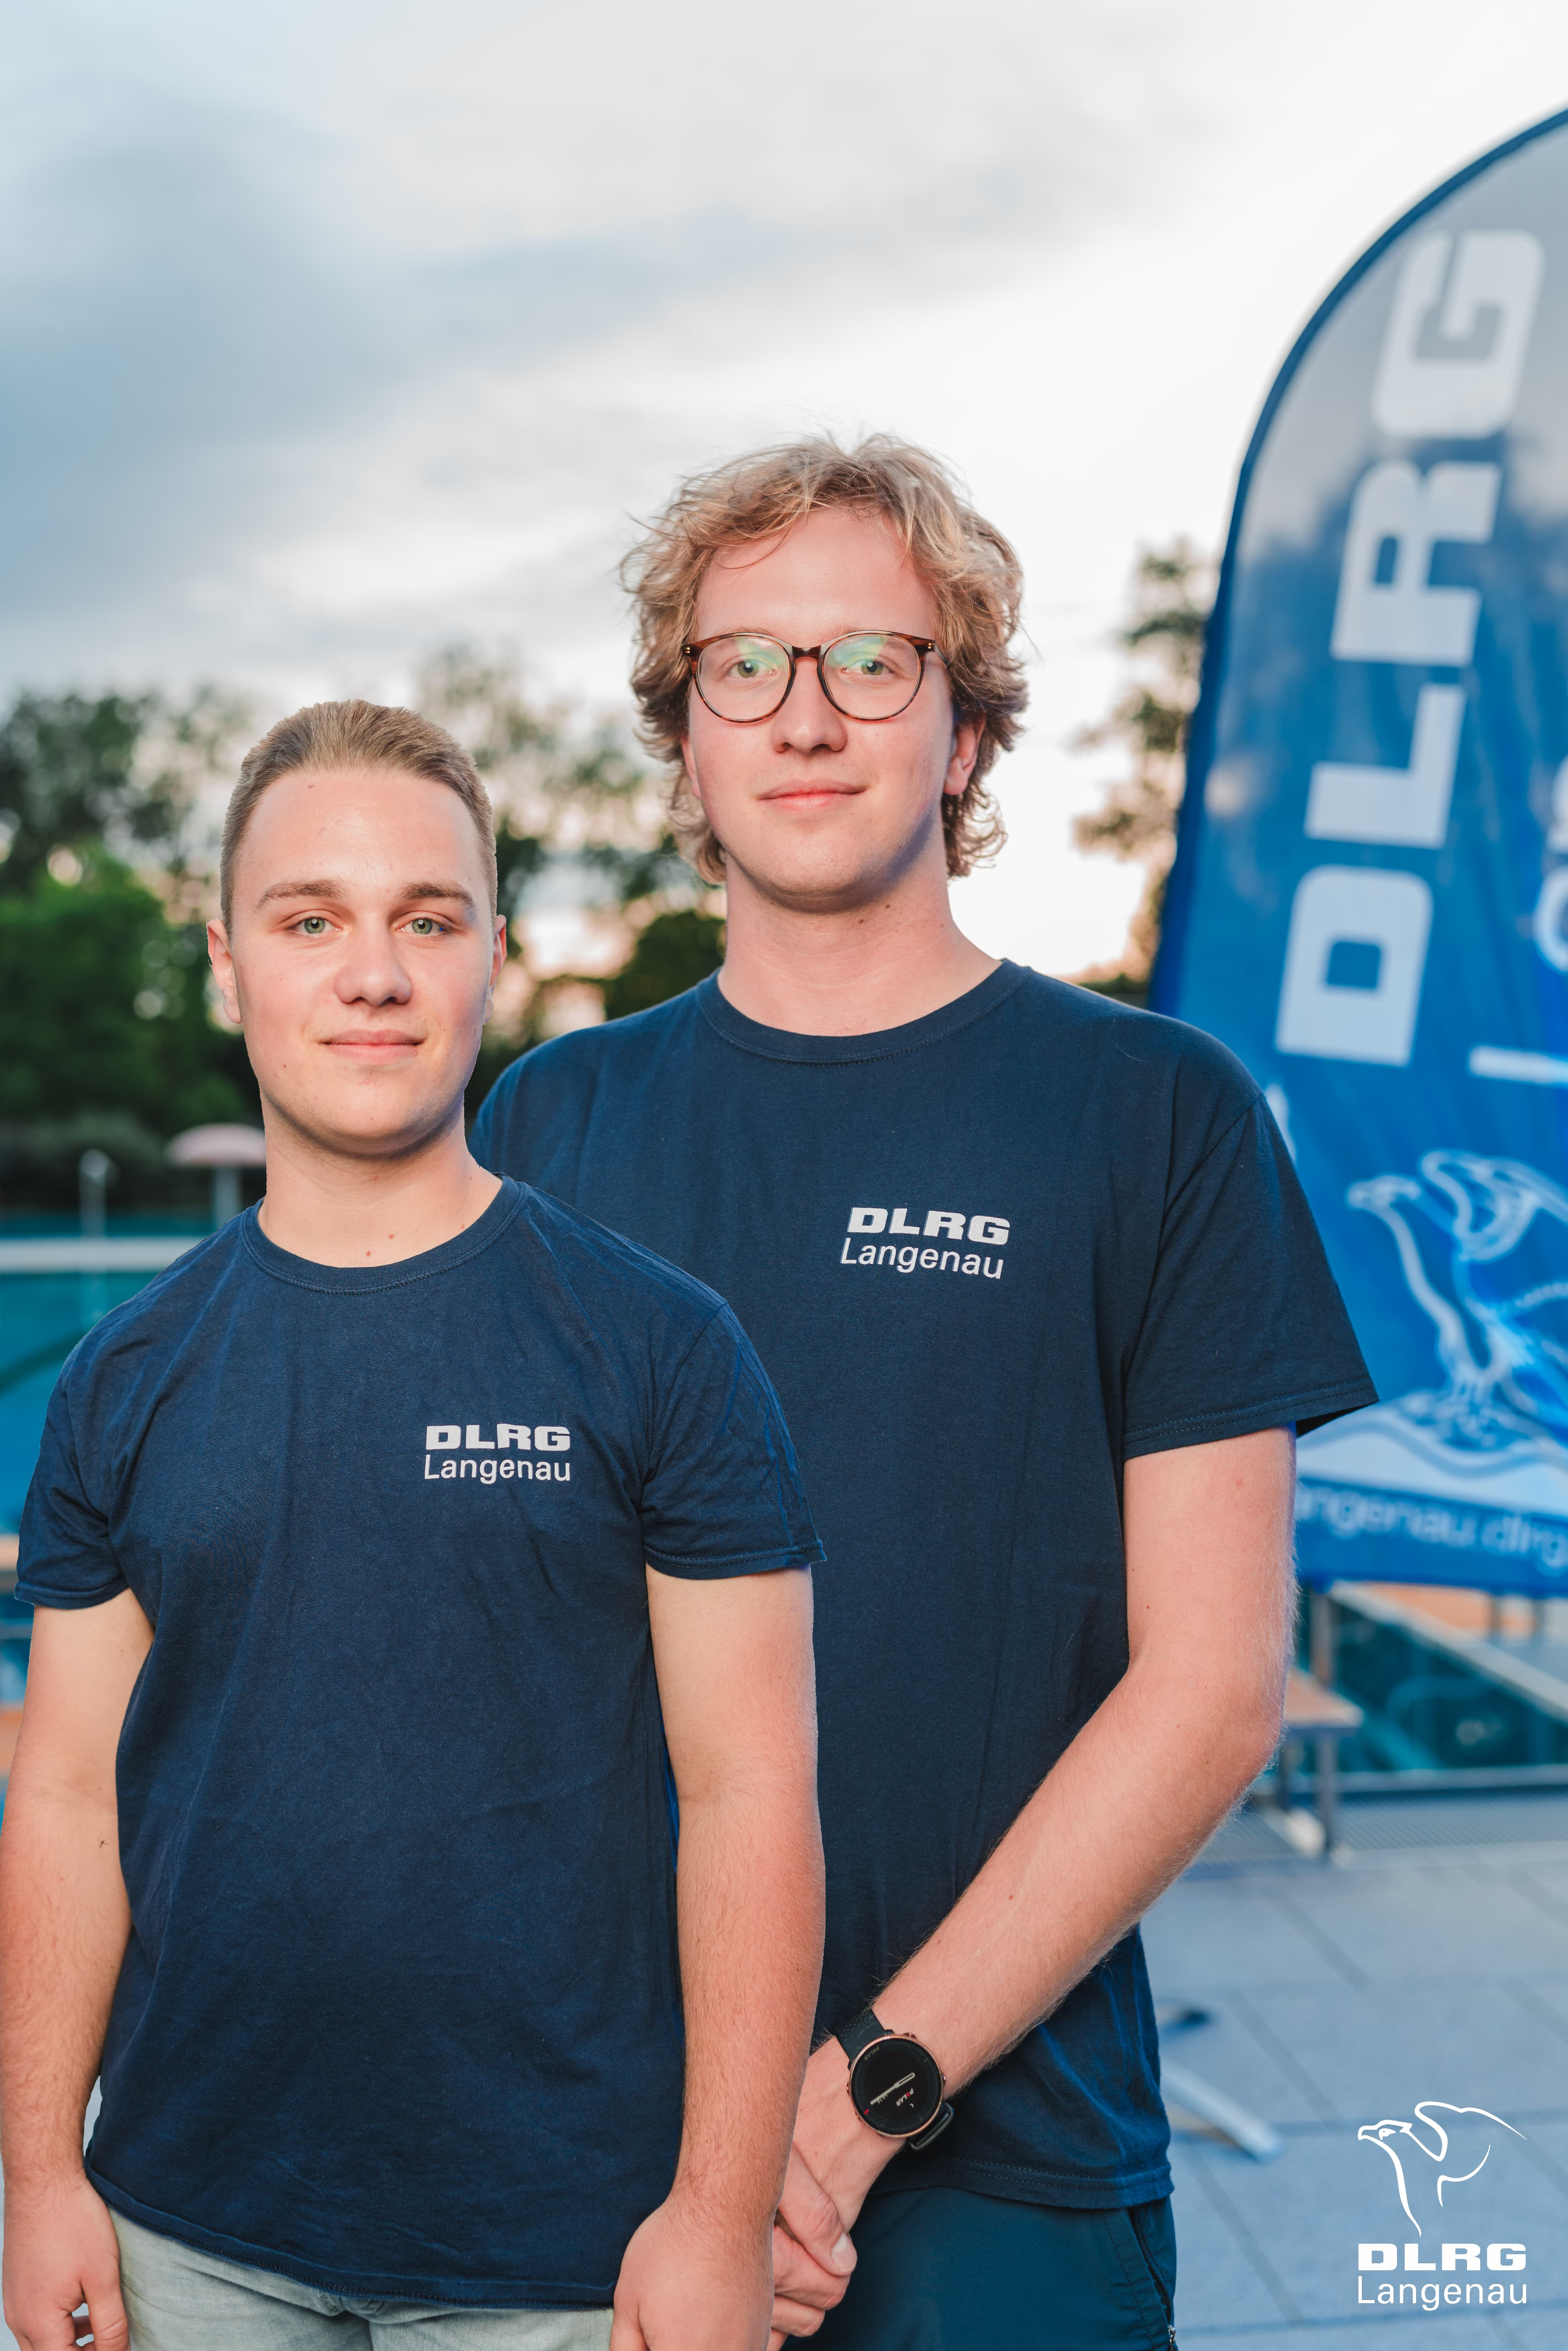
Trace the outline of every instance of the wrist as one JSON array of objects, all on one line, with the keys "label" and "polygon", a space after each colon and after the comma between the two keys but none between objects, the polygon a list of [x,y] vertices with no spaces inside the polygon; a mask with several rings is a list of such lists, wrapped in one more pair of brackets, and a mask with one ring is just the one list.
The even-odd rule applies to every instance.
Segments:
[{"label": "wrist", "polygon": [[734,2179],[709,2177],[699,2169],[679,2168],[666,2200],[666,2209],[682,2231],[709,2245],[747,2249],[769,2238],[779,2191],[737,2186]]},{"label": "wrist", "polygon": [[78,2192],[83,2187],[90,2186],[79,2151],[31,2163],[11,2159],[5,2167],[5,2202],[14,2209],[24,2203],[41,2204]]},{"label": "wrist", "polygon": [[809,2139],[812,2150],[831,2163],[836,2172],[859,2179],[869,2184],[901,2149],[902,2141],[873,2130],[858,2114],[850,2093],[850,2065],[839,2041],[831,2038],[819,2048],[808,2064],[801,2097],[797,2137]]},{"label": "wrist", "polygon": [[907,2147],[912,2152],[923,2152],[940,2137],[954,2119],[954,2108],[947,2099],[946,2074],[925,2042],[904,2025],[894,2025],[869,2004],[839,2028],[835,2036],[848,2061],[848,2087],[852,2105],[862,2122],[877,2134]]}]

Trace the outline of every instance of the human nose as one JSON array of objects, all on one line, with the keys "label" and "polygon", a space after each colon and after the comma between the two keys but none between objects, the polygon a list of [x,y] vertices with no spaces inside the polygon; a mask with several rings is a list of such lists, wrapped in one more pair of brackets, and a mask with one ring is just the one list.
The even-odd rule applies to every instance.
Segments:
[{"label": "human nose", "polygon": [[814,660],[798,659],[790,690],[770,723],[775,749],[808,753],[819,747],[841,751],[848,740],[846,722],[824,694],[817,664]]},{"label": "human nose", "polygon": [[366,926],[354,928],[335,976],[336,993],[345,1004],[361,1002],[374,1006],[406,1002],[412,994],[412,981],[397,950],[395,939],[390,929]]}]

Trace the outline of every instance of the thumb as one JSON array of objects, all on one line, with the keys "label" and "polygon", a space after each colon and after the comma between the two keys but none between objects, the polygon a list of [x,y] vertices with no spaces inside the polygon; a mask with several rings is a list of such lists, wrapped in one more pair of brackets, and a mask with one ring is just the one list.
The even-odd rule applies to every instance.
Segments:
[{"label": "thumb", "polygon": [[837,2275],[846,2275],[855,2266],[856,2253],[833,2199],[819,2182],[793,2145],[790,2150],[779,2214],[785,2227],[824,2269]]},{"label": "thumb", "polygon": [[94,2351],[130,2351],[130,2328],[118,2273],[84,2282],[88,2306],[88,2318]]},{"label": "thumb", "polygon": [[614,2311],[608,2351],[648,2351],[646,2340],[638,2315],[617,2300]]}]

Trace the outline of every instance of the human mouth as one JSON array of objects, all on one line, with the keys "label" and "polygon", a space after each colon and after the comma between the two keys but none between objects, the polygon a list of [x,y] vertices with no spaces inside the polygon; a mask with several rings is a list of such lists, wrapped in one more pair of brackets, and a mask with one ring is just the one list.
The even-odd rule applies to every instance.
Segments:
[{"label": "human mouth", "polygon": [[765,802],[797,809],[813,809],[824,806],[834,800],[858,795],[864,787],[825,780],[815,780],[779,788],[761,796]]},{"label": "human mouth", "polygon": [[322,1040],[330,1050],[342,1056],[373,1064],[416,1052],[422,1040],[402,1032],[368,1031],[348,1033]]}]

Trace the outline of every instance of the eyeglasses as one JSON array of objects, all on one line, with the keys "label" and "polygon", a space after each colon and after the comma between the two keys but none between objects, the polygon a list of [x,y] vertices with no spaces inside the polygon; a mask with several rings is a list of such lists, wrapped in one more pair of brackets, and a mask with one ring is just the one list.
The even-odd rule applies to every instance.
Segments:
[{"label": "eyeglasses", "polygon": [[860,632],[812,648],[792,646],[765,635],[735,632],[686,644],[684,649],[698,695],[714,715],[736,724],[756,724],[778,713],[792,688],[798,662],[814,661],[824,696],[842,716],[873,722],[894,718],[909,706],[919,691],[929,654],[942,658],[935,641],[897,632]]}]

